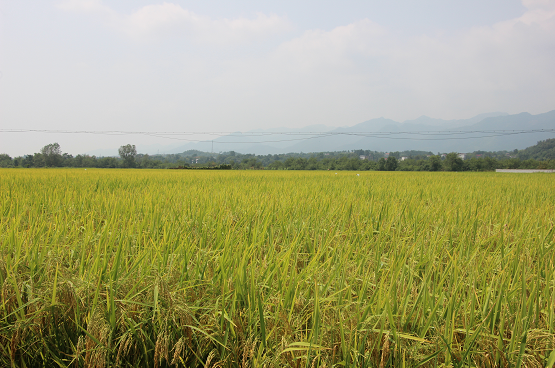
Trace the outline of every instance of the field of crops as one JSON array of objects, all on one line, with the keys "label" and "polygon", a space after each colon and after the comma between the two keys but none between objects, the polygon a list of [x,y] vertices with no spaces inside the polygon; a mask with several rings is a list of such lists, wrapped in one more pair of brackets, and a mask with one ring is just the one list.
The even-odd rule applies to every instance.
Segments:
[{"label": "field of crops", "polygon": [[137,367],[436,367],[544,367],[555,362],[555,248],[554,234],[555,198],[554,174],[436,173],[336,172],[199,171],[157,170],[5,169],[0,170],[0,288],[0,366]]}]

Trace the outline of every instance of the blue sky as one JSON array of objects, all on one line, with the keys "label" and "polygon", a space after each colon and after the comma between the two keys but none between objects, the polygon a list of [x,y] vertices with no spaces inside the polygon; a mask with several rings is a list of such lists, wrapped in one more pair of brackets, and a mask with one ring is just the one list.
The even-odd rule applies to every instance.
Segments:
[{"label": "blue sky", "polygon": [[[292,128],[318,124],[333,126],[353,125],[380,116],[402,121],[424,115],[445,119],[460,119],[491,111],[543,113],[555,108],[555,0],[381,1],[177,1],[131,0],[113,1],[88,0],[22,1],[0,2],[0,124],[2,129],[114,130],[153,131],[244,131],[257,128],[286,127]],[[0,133],[0,151],[15,156],[39,151],[42,146],[57,141],[65,152],[76,154],[100,148],[116,148],[124,144],[169,144],[174,142],[139,136]]]}]

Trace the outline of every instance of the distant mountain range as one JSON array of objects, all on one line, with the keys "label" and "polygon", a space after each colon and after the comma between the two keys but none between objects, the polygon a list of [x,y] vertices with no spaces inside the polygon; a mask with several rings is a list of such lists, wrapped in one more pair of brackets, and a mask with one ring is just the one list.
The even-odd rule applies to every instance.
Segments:
[{"label": "distant mountain range", "polygon": [[[366,121],[350,127],[332,127],[321,125],[308,126],[300,129],[280,128],[255,130],[243,133],[239,132],[217,138],[213,142],[214,152],[234,151],[245,154],[250,153],[260,155],[296,152],[314,152],[339,151],[359,149],[379,151],[397,151],[414,150],[438,152],[452,152],[495,151],[521,149],[534,145],[539,141],[555,137],[555,132],[541,132],[555,129],[555,110],[534,116],[526,112],[513,115],[501,112],[481,114],[469,119],[453,120],[436,119],[424,116],[401,123],[383,117]],[[170,153],[179,153],[189,150],[196,150],[208,152],[212,151],[212,140],[176,146],[137,147],[138,152],[152,154],[159,152]],[[506,131],[515,130],[536,130],[540,132],[519,134],[499,133],[500,130]],[[323,136],[311,135],[300,135],[304,133],[329,133]]]}]

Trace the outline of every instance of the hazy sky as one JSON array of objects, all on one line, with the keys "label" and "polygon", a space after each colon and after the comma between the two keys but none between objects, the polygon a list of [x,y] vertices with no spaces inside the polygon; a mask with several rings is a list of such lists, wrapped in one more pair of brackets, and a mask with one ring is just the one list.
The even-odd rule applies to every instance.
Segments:
[{"label": "hazy sky", "polygon": [[[236,1],[74,0],[44,1],[8,0],[0,1],[0,129],[183,131],[241,131],[269,127],[298,127],[316,124],[336,126],[352,125],[381,116],[401,121],[425,115],[445,119],[469,118],[480,113],[496,111],[542,113],[555,109],[555,0],[419,0],[268,1],[240,0]],[[0,150],[13,156],[37,152],[46,144],[59,141],[64,152],[76,154],[99,148],[116,148],[123,144],[176,143],[142,136],[75,135],[0,133]]]}]

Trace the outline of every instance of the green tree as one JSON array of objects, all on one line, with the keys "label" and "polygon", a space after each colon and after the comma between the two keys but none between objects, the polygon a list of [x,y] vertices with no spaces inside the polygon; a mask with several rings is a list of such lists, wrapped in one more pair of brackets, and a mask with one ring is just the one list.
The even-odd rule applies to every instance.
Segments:
[{"label": "green tree", "polygon": [[378,170],[380,171],[384,171],[386,166],[386,162],[385,157],[384,159],[383,157],[379,159],[378,164]]},{"label": "green tree", "polygon": [[20,165],[26,168],[29,168],[35,166],[35,161],[34,163],[35,157],[36,154],[42,157],[42,155],[38,153],[37,153],[34,155],[25,155]]},{"label": "green tree", "polygon": [[447,171],[461,171],[463,168],[463,161],[460,157],[459,158],[457,153],[453,152],[446,154],[445,165],[445,167]]},{"label": "green tree", "polygon": [[432,155],[429,160],[430,160],[430,171],[439,171],[441,168],[441,161],[440,156],[434,155]]},{"label": "green tree", "polygon": [[31,157],[33,157],[31,161],[29,161],[33,164],[29,167],[42,167],[46,166],[45,160],[45,156],[41,153],[36,153]]},{"label": "green tree", "polygon": [[137,154],[136,147],[135,145],[128,144],[120,147],[118,151],[120,156],[124,162],[124,167],[135,167],[135,158]]},{"label": "green tree", "polygon": [[488,157],[484,157],[483,162],[484,160],[484,169],[488,171],[494,171],[497,167],[498,169],[498,160],[497,160],[494,158]]},{"label": "green tree", "polygon": [[117,166],[117,159],[114,157],[104,157],[99,159],[98,158],[98,163],[99,167],[106,168],[116,168]]},{"label": "green tree", "polygon": [[484,162],[483,159],[474,157],[469,160],[465,160],[464,163],[465,169],[469,170],[470,171],[483,171],[483,166]]},{"label": "green tree", "polygon": [[520,166],[520,160],[516,158],[511,158],[504,163],[505,168],[510,169],[518,169]]},{"label": "green tree", "polygon": [[61,165],[65,167],[72,167],[74,166],[73,161],[73,157],[71,154],[67,153],[63,153],[61,161]]},{"label": "green tree", "polygon": [[395,171],[398,165],[398,161],[396,157],[394,156],[389,156],[385,163],[385,170],[388,171]]},{"label": "green tree", "polygon": [[[137,156],[138,162],[138,166],[142,168],[155,168],[160,166],[160,161],[154,160],[147,154],[143,155],[139,155]],[[215,166],[215,163],[212,163],[208,166]]]},{"label": "green tree", "polygon": [[45,166],[50,167],[61,166],[62,160],[62,152],[59,143],[53,143],[45,146],[41,149],[41,153],[43,156]]},{"label": "green tree", "polygon": [[14,165],[12,157],[11,157],[7,154],[0,154],[0,167],[13,167]]},{"label": "green tree", "polygon": [[314,170],[318,169],[318,164],[317,159],[313,156],[311,156],[308,160],[307,164],[306,169],[310,170]]},{"label": "green tree", "polygon": [[284,167],[287,169],[293,169],[293,166],[295,162],[295,158],[291,157],[288,157],[284,162]]},{"label": "green tree", "polygon": [[300,157],[296,159],[293,164],[292,167],[294,170],[305,170],[307,164],[307,160],[303,158]]},{"label": "green tree", "polygon": [[375,170],[377,167],[377,163],[373,161],[367,160],[361,160],[362,162],[360,168],[360,170]]},{"label": "green tree", "polygon": [[281,161],[275,161],[268,165],[269,170],[270,169],[277,170],[283,170],[285,167],[284,163]]}]

